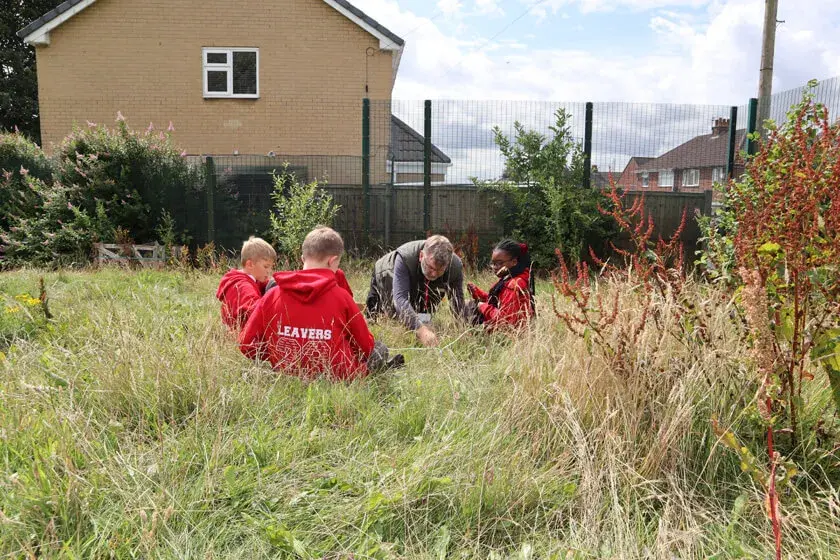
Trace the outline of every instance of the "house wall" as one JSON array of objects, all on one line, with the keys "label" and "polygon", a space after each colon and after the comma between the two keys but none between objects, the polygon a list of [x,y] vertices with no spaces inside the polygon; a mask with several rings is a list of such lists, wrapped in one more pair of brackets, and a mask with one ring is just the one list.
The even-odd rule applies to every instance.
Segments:
[{"label": "house wall", "polygon": [[[145,129],[151,121],[160,130],[174,123],[176,143],[190,154],[275,153],[282,154],[361,155],[361,99],[390,99],[394,77],[391,51],[380,51],[378,40],[321,0],[287,0],[272,2],[257,0],[226,1],[99,0],[51,32],[51,45],[37,47],[37,66],[43,143],[48,152],[77,125],[84,126],[87,121],[111,124],[120,110],[132,128]],[[203,99],[202,47],[259,47],[259,99]],[[372,182],[387,180],[384,155],[371,161]],[[388,145],[390,131],[372,131],[371,145]],[[332,177],[336,182],[351,182],[349,177]]]},{"label": "house wall", "polygon": [[[407,183],[422,184],[424,180],[424,177],[423,173],[397,173],[395,179],[395,183]],[[445,174],[439,174],[431,173],[431,183],[439,183],[445,181]]]},{"label": "house wall", "polygon": [[627,190],[632,190],[638,187],[641,187],[636,173],[638,170],[637,162],[633,159],[631,159],[621,174],[617,182],[617,187]]},{"label": "house wall", "polygon": [[[641,177],[635,162],[631,162],[622,174],[619,184],[622,189],[633,191],[668,192],[676,191],[681,192],[704,192],[713,190],[713,167],[708,167],[700,168],[700,177],[699,186],[684,186],[682,183],[682,169],[678,169],[674,170],[674,186],[659,186],[659,172],[649,172],[649,182],[648,187],[643,187]],[[743,164],[735,164],[734,173],[736,177],[740,176],[744,170]]]}]

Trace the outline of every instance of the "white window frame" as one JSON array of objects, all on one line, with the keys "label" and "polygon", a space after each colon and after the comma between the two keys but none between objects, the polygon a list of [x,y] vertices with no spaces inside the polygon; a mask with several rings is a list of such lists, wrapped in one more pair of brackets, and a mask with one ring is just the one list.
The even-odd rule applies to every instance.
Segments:
[{"label": "white window frame", "polygon": [[[259,98],[260,91],[259,86],[259,48],[253,48],[237,47],[233,48],[215,47],[204,47],[202,50],[202,70],[203,94],[204,98],[237,98],[254,99]],[[251,52],[256,54],[256,93],[252,94],[233,94],[233,52]],[[208,91],[208,71],[223,71],[227,73],[227,90],[224,92],[212,92]],[[208,63],[207,58],[208,54],[227,54],[227,62],[223,64],[217,63]]]},{"label": "white window frame", "polygon": [[712,183],[725,183],[727,179],[726,168],[718,166],[713,168],[712,173]]},{"label": "white window frame", "polygon": [[641,184],[642,188],[648,188],[649,186],[649,173],[647,172],[642,172],[640,173],[641,179]]},{"label": "white window frame", "polygon": [[[674,185],[675,174],[673,169],[666,169],[664,170],[660,170],[658,176],[658,186],[663,187],[673,187]],[[666,183],[663,178],[665,176],[670,176],[670,181]]]},{"label": "white window frame", "polygon": [[[690,169],[684,169],[682,172],[682,187],[699,187],[700,183],[700,170],[696,168]],[[688,179],[689,174],[696,176],[696,181],[692,182],[689,182]]]}]

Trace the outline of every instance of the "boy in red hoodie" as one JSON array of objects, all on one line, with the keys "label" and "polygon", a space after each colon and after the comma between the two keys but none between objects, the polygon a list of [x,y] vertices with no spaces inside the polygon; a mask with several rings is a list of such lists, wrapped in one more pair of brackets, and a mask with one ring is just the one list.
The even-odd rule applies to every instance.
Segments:
[{"label": "boy in red hoodie", "polygon": [[216,296],[222,303],[221,313],[223,322],[232,330],[239,330],[246,322],[252,310],[263,294],[267,283],[271,275],[276,259],[276,253],[272,246],[262,239],[251,236],[243,245],[241,252],[241,270],[233,269],[224,275],[217,290]]},{"label": "boy in red hoodie", "polygon": [[347,288],[340,286],[336,276],[344,249],[343,241],[339,234],[330,228],[320,227],[307,234],[302,247],[303,270],[274,273],[275,286],[257,304],[239,338],[241,351],[249,358],[268,360],[275,369],[308,377],[326,374],[336,381],[366,376],[370,371],[402,364],[402,356],[396,356],[392,362],[387,362],[387,347],[375,342],[364,317]]}]

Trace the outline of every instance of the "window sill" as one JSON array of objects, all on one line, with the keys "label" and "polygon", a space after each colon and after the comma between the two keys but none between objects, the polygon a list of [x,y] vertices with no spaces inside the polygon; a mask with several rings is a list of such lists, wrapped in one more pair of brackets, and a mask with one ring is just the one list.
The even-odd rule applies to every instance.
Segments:
[{"label": "window sill", "polygon": [[250,94],[228,95],[224,94],[220,95],[206,94],[206,92],[203,96],[204,99],[259,99],[259,95]]}]

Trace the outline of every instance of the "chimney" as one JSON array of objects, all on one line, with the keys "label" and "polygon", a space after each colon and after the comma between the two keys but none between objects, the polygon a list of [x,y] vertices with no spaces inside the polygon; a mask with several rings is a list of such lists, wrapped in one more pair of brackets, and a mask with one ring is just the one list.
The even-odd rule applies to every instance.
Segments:
[{"label": "chimney", "polygon": [[715,119],[712,129],[712,136],[718,136],[722,134],[727,134],[729,129],[729,118],[720,118]]}]

